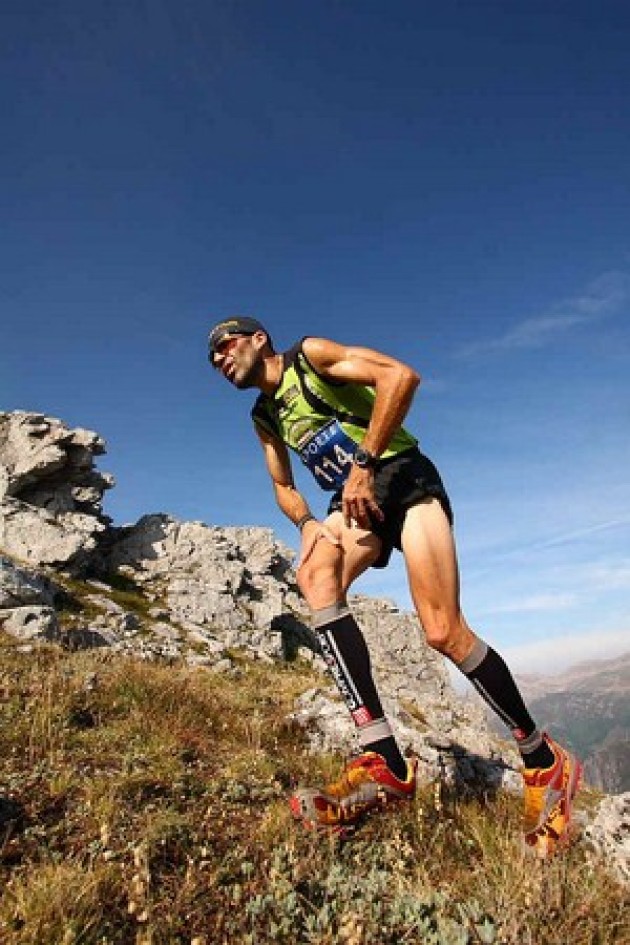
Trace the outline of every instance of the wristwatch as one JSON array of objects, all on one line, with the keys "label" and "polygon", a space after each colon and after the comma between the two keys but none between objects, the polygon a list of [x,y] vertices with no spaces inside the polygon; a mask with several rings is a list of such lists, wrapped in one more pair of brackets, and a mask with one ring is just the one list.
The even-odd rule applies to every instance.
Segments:
[{"label": "wristwatch", "polygon": [[377,457],[359,445],[354,454],[354,464],[361,469],[374,469],[377,463]]}]

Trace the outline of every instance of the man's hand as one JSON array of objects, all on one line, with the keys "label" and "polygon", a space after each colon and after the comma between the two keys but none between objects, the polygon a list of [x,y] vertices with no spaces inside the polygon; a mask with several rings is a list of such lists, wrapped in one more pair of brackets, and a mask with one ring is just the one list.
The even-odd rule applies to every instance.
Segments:
[{"label": "man's hand", "polygon": [[298,562],[296,570],[300,569],[310,557],[317,543],[321,538],[331,542],[334,546],[341,547],[341,541],[329,528],[319,521],[313,519],[306,522],[302,531],[302,542],[300,558]]},{"label": "man's hand", "polygon": [[374,486],[374,472],[370,469],[360,468],[353,465],[352,469],[344,487],[342,495],[342,509],[345,526],[352,527],[353,523],[364,529],[370,530],[372,523],[372,519],[383,520],[384,516],[375,499]]}]

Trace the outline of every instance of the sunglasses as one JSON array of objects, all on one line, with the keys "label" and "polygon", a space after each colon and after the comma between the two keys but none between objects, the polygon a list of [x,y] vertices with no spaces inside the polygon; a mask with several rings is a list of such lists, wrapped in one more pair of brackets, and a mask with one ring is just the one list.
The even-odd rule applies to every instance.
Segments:
[{"label": "sunglasses", "polygon": [[208,358],[213,367],[218,368],[216,361],[216,356],[219,355],[223,356],[241,340],[251,335],[241,334],[234,334],[232,335],[227,335],[217,343],[213,344],[208,354]]}]

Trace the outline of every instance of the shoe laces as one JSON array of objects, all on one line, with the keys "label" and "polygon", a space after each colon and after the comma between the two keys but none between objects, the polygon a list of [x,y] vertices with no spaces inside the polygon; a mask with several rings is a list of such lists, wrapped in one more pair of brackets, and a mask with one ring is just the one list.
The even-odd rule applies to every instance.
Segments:
[{"label": "shoe laces", "polygon": [[330,784],[326,788],[326,793],[338,798],[344,797],[351,793],[362,784],[375,780],[372,774],[373,768],[385,766],[380,756],[375,753],[368,753],[354,760],[347,766],[339,780]]}]

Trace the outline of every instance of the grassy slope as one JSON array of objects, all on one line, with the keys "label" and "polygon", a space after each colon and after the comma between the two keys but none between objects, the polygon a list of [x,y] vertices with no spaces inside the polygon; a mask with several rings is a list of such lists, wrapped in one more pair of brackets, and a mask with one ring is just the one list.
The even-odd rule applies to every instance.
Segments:
[{"label": "grassy slope", "polygon": [[506,797],[486,801],[443,798],[438,805],[431,789],[402,811],[372,818],[348,844],[306,834],[292,823],[285,800],[293,779],[318,783],[338,769],[339,760],[307,755],[300,734],[284,721],[296,695],[316,681],[311,668],[278,668],[243,662],[239,679],[228,679],[179,666],[151,665],[98,653],[67,653],[52,647],[25,653],[5,637],[0,642],[0,940],[7,944],[140,943],[316,943],[320,945],[496,943],[571,945],[628,943],[623,924],[624,895],[602,868],[593,868],[579,842],[550,865],[532,864],[519,849],[517,801]]}]

